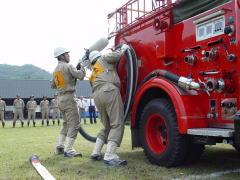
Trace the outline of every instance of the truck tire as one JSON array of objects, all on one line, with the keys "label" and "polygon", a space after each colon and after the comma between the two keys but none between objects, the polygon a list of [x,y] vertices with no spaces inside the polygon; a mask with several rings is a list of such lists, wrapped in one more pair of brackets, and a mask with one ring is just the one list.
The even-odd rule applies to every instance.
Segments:
[{"label": "truck tire", "polygon": [[189,145],[188,151],[184,164],[187,165],[197,162],[201,157],[205,149],[205,145],[200,144],[196,144],[191,141]]},{"label": "truck tire", "polygon": [[162,98],[160,99],[156,99],[149,102],[145,107],[141,116],[140,127],[140,135],[141,143],[143,147],[145,154],[151,163],[167,167],[172,167],[184,164],[188,150],[189,137],[186,135],[180,134],[178,130],[178,125],[174,108],[170,100]]},{"label": "truck tire", "polygon": [[234,144],[233,147],[234,147],[236,151],[240,153],[240,145],[238,145]]}]

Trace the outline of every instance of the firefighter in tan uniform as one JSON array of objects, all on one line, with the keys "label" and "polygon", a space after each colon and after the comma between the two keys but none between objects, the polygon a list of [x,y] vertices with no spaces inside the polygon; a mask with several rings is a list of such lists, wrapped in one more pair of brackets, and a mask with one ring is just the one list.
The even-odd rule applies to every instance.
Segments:
[{"label": "firefighter in tan uniform", "polygon": [[3,101],[0,95],[0,121],[2,121],[2,126],[4,129],[5,125],[4,114],[5,112],[6,104],[4,100]]},{"label": "firefighter in tan uniform", "polygon": [[42,118],[42,127],[44,124],[44,120],[46,119],[47,126],[49,126],[49,117],[48,113],[49,105],[49,101],[48,101],[46,96],[43,96],[43,99],[40,103],[41,112]]},{"label": "firefighter in tan uniform", "polygon": [[24,101],[20,98],[20,95],[17,95],[16,98],[13,103],[14,109],[14,117],[13,124],[13,128],[15,128],[16,121],[19,116],[20,122],[21,120],[21,124],[22,128],[24,126],[23,117],[23,110],[25,106],[25,105]]},{"label": "firefighter in tan uniform", "polygon": [[35,121],[36,113],[37,103],[34,99],[34,98],[33,94],[31,97],[30,95],[30,100],[28,101],[26,105],[28,112],[28,120],[27,124],[29,127],[30,121],[31,120],[33,121],[33,124],[34,128],[36,123]]},{"label": "firefighter in tan uniform", "polygon": [[[58,64],[53,73],[52,88],[57,89],[58,95],[59,108],[63,115],[63,127],[60,133],[57,146],[56,147],[56,154],[62,154],[63,152],[65,157],[74,157],[81,156],[81,154],[77,152],[73,149],[73,145],[78,133],[79,125],[80,125],[79,118],[76,95],[75,92],[76,80],[78,79],[82,80],[85,75],[85,70],[79,64],[77,69],[69,63],[70,60],[69,51],[64,48],[55,48],[54,57],[58,59]],[[64,145],[65,139],[66,141],[65,148]]]},{"label": "firefighter in tan uniform", "polygon": [[92,86],[94,100],[101,117],[101,121],[104,127],[99,133],[91,156],[91,159],[95,161],[102,159],[101,150],[104,144],[107,143],[107,147],[106,152],[104,156],[104,163],[107,165],[126,165],[128,161],[120,160],[116,152],[117,147],[119,147],[121,143],[124,131],[124,111],[123,104],[120,93],[120,80],[118,75],[116,71],[116,66],[126,49],[125,45],[125,47],[112,52],[108,54],[102,55],[97,51],[92,51],[89,56],[92,68],[92,74],[89,79]]},{"label": "firefighter in tan uniform", "polygon": [[54,99],[51,100],[52,115],[53,126],[55,123],[55,119],[57,116],[58,127],[60,124],[60,111],[58,105],[57,97],[59,96],[55,95],[54,94]]}]

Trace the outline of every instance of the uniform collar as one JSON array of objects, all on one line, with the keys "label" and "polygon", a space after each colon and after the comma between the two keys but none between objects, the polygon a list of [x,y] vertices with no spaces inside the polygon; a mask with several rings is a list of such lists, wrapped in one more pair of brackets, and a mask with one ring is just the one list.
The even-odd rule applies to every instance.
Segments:
[{"label": "uniform collar", "polygon": [[58,61],[59,64],[64,63],[68,64],[66,63],[68,62],[63,61]]}]

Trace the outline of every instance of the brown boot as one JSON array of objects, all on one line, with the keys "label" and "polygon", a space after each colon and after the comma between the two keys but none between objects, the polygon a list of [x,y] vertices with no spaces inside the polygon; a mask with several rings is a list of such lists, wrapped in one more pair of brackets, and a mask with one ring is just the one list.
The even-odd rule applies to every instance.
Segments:
[{"label": "brown boot", "polygon": [[16,122],[13,122],[13,128],[15,128],[15,126]]},{"label": "brown boot", "polygon": [[44,121],[42,119],[42,127],[44,125]]},{"label": "brown boot", "polygon": [[2,122],[2,126],[4,129],[5,125],[5,122]]},{"label": "brown boot", "polygon": [[24,122],[21,122],[21,127],[24,127]]},{"label": "brown boot", "polygon": [[36,122],[33,122],[33,127],[35,127]]}]

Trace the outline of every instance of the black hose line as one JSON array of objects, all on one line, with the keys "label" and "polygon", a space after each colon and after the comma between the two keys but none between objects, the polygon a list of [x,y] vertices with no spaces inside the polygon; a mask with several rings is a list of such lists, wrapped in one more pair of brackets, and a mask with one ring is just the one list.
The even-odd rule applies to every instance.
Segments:
[{"label": "black hose line", "polygon": [[139,86],[140,87],[149,80],[154,77],[156,77],[160,76],[165,77],[165,78],[174,82],[178,83],[178,82],[180,78],[181,77],[177,75],[168,71],[160,69],[156,69],[158,70],[155,70],[148,74],[143,80]]},{"label": "black hose line", "polygon": [[180,76],[177,75],[168,71],[166,71],[165,77],[170,80],[177,83],[179,81],[180,77]]},{"label": "black hose line", "polygon": [[134,74],[133,72],[134,78],[134,85],[133,83],[134,89],[133,94],[135,94],[137,88],[138,78],[138,62],[136,54],[133,48],[131,47],[133,46],[130,46],[130,50],[133,58],[133,66]]},{"label": "black hose line", "polygon": [[92,136],[87,133],[82,127],[81,125],[79,128],[79,133],[87,140],[91,142],[96,142],[97,137]]},{"label": "black hose line", "polygon": [[124,120],[126,123],[127,118],[132,106],[134,93],[135,93],[137,80],[137,60],[136,55],[132,47],[130,45],[129,48],[125,51],[125,55],[127,59],[127,81],[126,96],[124,104]]}]

